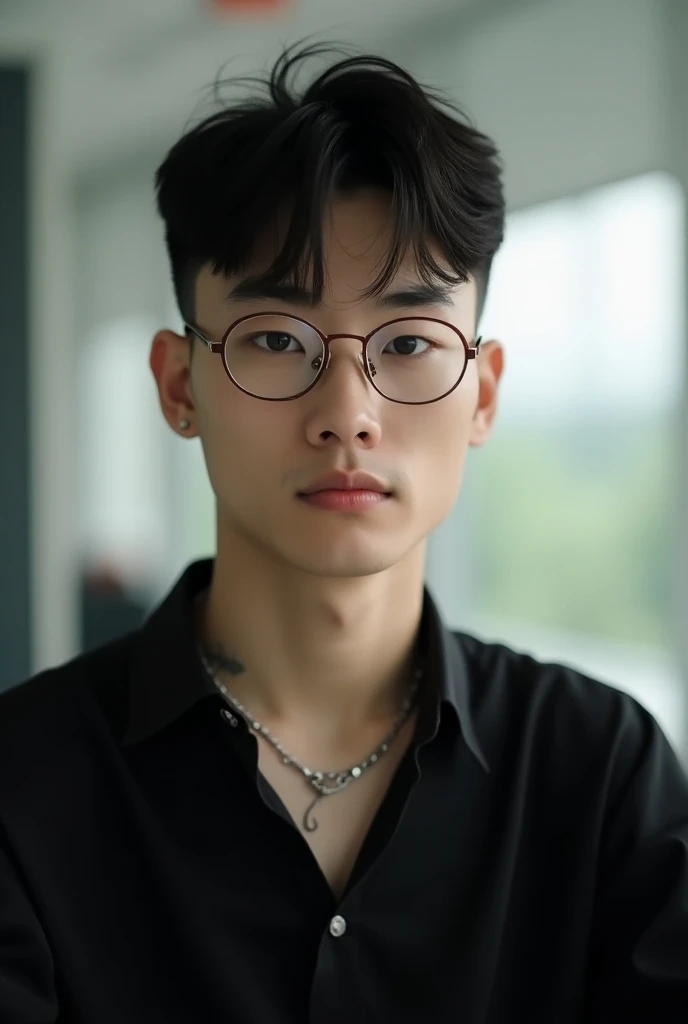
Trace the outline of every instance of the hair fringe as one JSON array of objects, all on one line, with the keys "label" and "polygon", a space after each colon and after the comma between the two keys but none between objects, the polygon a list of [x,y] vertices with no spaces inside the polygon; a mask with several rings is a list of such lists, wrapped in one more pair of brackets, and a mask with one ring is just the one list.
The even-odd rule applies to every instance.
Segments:
[{"label": "hair fringe", "polygon": [[[217,109],[186,131],[166,156],[155,175],[158,210],[163,220],[176,295],[184,319],[192,319],[195,277],[203,264],[227,276],[241,272],[249,265],[257,236],[285,209],[290,212],[282,249],[259,277],[265,284],[290,280],[320,295],[325,285],[322,227],[328,207],[337,194],[349,195],[366,188],[383,188],[390,196],[394,230],[389,253],[367,294],[379,295],[388,287],[408,252],[413,254],[421,281],[457,284],[474,274],[479,278],[479,304],[483,304],[491,262],[503,238],[505,209],[499,156],[493,142],[477,130],[467,113],[442,93],[421,85],[410,73],[386,58],[319,43],[298,43],[285,48],[265,76],[217,77],[211,87]],[[311,62],[339,56],[301,89],[298,78]],[[224,89],[248,86],[249,96],[231,103],[223,98]],[[436,261],[431,245],[436,244],[448,266]]]}]

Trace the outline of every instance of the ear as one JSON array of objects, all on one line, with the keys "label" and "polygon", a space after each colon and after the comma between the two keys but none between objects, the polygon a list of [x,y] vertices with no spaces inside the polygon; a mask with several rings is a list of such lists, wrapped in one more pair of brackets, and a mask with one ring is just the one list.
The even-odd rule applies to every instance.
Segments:
[{"label": "ear", "polygon": [[[157,332],[152,342],[149,358],[149,364],[157,385],[161,409],[167,422],[176,433],[182,433],[187,437],[196,436],[195,415],[196,410],[191,382],[191,344],[188,338],[169,330],[162,330]],[[184,420],[188,423],[188,427],[179,426]]]},{"label": "ear", "polygon": [[496,417],[499,385],[504,367],[504,348],[496,339],[482,344],[476,361],[478,370],[479,386],[478,402],[471,426],[469,441],[470,447],[480,447],[485,444],[491,435]]}]

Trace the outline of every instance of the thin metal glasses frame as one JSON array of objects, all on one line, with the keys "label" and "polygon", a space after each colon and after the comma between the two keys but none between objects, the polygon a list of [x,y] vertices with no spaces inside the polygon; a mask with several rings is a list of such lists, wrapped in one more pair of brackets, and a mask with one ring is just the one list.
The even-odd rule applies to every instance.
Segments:
[{"label": "thin metal glasses frame", "polygon": [[[194,335],[207,346],[210,352],[221,355],[223,366],[231,382],[242,392],[261,401],[291,401],[301,397],[314,388],[329,365],[331,355],[330,342],[340,339],[351,339],[361,341],[362,351],[360,358],[366,377],[375,390],[384,398],[397,404],[416,405],[433,404],[451,394],[459,385],[464,376],[470,360],[477,358],[483,338],[477,337],[472,347],[458,328],[440,319],[426,316],[395,318],[380,325],[367,335],[363,336],[346,333],[326,335],[315,326],[303,318],[282,312],[269,311],[256,314],[249,314],[239,318],[230,325],[219,342],[215,342],[208,338],[197,328],[188,322],[184,323],[185,331]],[[420,402],[409,402],[389,397],[376,386],[373,377],[374,373],[367,356],[367,347],[370,339],[380,331],[395,323],[426,322],[440,324],[452,330],[462,341],[466,356],[463,371],[455,384],[444,393],[436,398]],[[241,386],[231,373],[226,358],[226,343],[229,336],[239,325],[253,319],[261,319],[265,317],[283,317],[305,325],[316,333],[323,343],[324,357],[313,381],[307,388],[295,395],[284,398],[270,398],[254,394]]]}]

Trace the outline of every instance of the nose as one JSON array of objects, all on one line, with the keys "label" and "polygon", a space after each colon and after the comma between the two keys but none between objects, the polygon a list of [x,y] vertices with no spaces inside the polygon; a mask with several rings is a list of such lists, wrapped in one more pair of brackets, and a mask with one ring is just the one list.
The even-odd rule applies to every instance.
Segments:
[{"label": "nose", "polygon": [[325,366],[321,379],[310,394],[312,401],[307,420],[307,434],[309,442],[316,446],[358,445],[364,447],[374,447],[380,442],[381,432],[379,402],[384,401],[373,388],[365,373],[361,341],[355,337],[345,336],[330,343]]}]

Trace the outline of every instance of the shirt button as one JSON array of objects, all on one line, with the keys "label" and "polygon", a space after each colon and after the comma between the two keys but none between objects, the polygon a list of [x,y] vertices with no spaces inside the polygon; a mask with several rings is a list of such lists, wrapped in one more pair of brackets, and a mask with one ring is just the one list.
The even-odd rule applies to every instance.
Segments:
[{"label": "shirt button", "polygon": [[346,922],[344,918],[338,915],[331,919],[329,928],[330,932],[333,937],[340,937],[346,932]]}]

